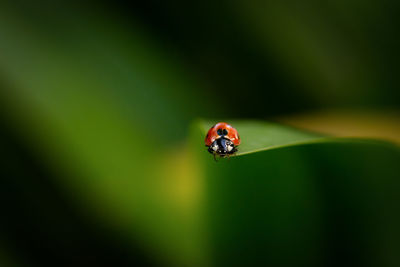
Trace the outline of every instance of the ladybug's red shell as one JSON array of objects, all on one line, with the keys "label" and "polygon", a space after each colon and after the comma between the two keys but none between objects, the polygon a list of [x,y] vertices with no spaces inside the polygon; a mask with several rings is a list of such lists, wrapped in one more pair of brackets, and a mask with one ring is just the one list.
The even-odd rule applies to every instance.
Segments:
[{"label": "ladybug's red shell", "polygon": [[227,134],[223,137],[227,138],[233,142],[236,147],[240,144],[240,137],[236,129],[234,128],[230,125],[224,122],[220,122],[210,128],[206,136],[205,141],[206,146],[210,146],[215,140],[221,137],[218,133],[218,130],[227,130]]}]

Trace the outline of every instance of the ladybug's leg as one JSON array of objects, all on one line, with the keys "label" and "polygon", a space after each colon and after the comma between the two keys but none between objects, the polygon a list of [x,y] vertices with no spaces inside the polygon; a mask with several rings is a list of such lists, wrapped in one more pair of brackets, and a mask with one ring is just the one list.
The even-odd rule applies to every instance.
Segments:
[{"label": "ladybug's leg", "polygon": [[216,155],[217,154],[213,153],[214,159],[217,163],[218,161],[216,157]]}]

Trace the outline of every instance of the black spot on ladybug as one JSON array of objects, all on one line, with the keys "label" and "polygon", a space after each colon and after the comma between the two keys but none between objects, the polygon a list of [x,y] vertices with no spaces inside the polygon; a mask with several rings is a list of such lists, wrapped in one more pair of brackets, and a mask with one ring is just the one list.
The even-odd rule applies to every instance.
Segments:
[{"label": "black spot on ladybug", "polygon": [[217,132],[218,135],[223,136],[227,135],[228,133],[229,132],[225,129],[218,129]]}]

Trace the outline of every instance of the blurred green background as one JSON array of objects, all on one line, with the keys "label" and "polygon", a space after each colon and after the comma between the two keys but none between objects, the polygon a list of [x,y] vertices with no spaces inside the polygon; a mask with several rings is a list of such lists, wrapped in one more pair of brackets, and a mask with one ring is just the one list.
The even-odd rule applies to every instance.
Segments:
[{"label": "blurred green background", "polygon": [[[1,183],[0,266],[400,266],[400,217],[399,213],[400,143],[399,38],[399,4],[395,1],[259,1],[134,1],[29,1],[16,0],[0,2],[0,119]],[[366,141],[362,139],[330,139],[325,142],[286,147],[244,155],[215,163],[204,147],[205,125],[199,118],[214,122],[237,120],[245,148],[246,137],[257,139],[257,133],[246,127],[246,121],[273,121],[328,135],[352,137],[375,137],[384,141]],[[279,130],[270,144],[280,145]]]}]

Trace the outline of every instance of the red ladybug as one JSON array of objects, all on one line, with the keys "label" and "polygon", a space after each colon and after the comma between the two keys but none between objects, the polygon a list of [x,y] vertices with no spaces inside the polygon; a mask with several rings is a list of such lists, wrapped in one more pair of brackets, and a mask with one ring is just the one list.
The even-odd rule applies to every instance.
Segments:
[{"label": "red ladybug", "polygon": [[237,151],[237,147],[240,143],[240,138],[237,130],[230,125],[224,122],[220,122],[211,127],[208,132],[205,139],[205,144],[208,148],[208,150],[211,154],[220,156],[221,157],[225,157],[233,154]]}]

